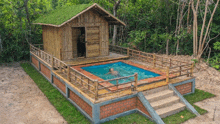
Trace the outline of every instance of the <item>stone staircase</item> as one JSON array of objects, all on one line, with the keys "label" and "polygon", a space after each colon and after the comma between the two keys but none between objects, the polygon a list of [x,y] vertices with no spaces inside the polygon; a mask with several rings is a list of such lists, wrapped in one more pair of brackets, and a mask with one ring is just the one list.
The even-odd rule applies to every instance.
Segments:
[{"label": "stone staircase", "polygon": [[186,105],[181,102],[179,97],[174,95],[174,92],[167,87],[169,86],[163,86],[158,88],[142,92],[145,97],[149,102],[156,112],[161,118],[164,118],[168,116],[179,112],[185,109],[186,107]]}]

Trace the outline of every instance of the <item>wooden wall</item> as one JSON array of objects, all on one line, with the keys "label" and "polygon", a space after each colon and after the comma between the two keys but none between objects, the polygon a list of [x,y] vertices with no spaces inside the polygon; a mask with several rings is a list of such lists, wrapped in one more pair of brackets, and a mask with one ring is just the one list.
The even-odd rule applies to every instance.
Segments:
[{"label": "wooden wall", "polygon": [[[109,46],[109,29],[108,22],[101,16],[97,13],[90,10],[77,17],[77,18],[73,20],[68,24],[72,27],[85,27],[86,31],[86,38],[88,33],[88,35],[89,35],[93,35],[91,43],[87,44],[88,48],[86,48],[87,50],[87,54],[90,54],[86,57],[100,56],[104,56],[109,54],[109,50],[108,52]],[[87,40],[88,43],[90,39],[91,41],[91,36],[90,37],[88,36],[90,38],[85,40]],[[100,32],[95,31],[97,30],[97,26],[99,31]],[[91,29],[95,29],[93,31],[89,30]],[[65,41],[70,43],[72,41]],[[93,43],[97,41],[100,43]],[[99,47],[97,46],[98,44],[99,46]]]},{"label": "wooden wall", "polygon": [[[89,35],[94,35],[88,39],[87,40],[86,38],[87,42],[91,42],[86,46],[89,48],[86,48],[87,57],[102,56],[110,55],[109,54],[109,29],[108,22],[101,16],[97,13],[91,10],[90,10],[82,14],[70,22],[66,24],[59,28],[48,26],[43,26],[43,32],[44,50],[49,53],[62,60],[67,60],[72,59],[77,57],[77,49],[76,38],[71,34],[75,33],[73,27],[85,27],[86,30],[88,30],[95,28],[97,29],[94,31],[88,31],[90,32],[84,31]],[[93,42],[97,42],[94,45]],[[92,38],[93,40],[90,39]]]},{"label": "wooden wall", "polygon": [[44,51],[55,56],[56,58],[60,59],[60,48],[62,39],[61,38],[62,32],[61,28],[58,28],[50,26],[42,26],[43,32],[42,31],[43,37],[43,39]]}]

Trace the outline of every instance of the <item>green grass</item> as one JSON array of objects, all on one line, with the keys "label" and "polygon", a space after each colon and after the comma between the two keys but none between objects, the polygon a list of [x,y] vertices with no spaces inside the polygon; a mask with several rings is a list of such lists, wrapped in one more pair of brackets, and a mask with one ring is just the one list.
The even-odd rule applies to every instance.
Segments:
[{"label": "green grass", "polygon": [[[34,81],[41,90],[46,96],[51,103],[53,105],[69,124],[86,124],[90,122],[71,104],[57,89],[56,89],[32,66],[28,63],[21,63],[21,65],[25,71]],[[147,119],[143,116],[136,113],[130,115],[118,118],[112,121],[106,122],[106,124],[128,124],[126,123],[135,124],[141,124],[143,123],[152,124],[155,122],[152,122],[148,119]],[[190,104],[192,104],[199,113],[202,114],[206,113],[207,111],[195,105],[193,105],[193,103],[209,98],[216,96],[210,93],[197,89],[196,89],[194,94],[192,94],[184,96],[186,100],[188,100]],[[193,118],[197,116],[193,114],[187,110],[185,110],[170,116],[163,119],[164,122],[168,124],[176,124],[181,123],[191,118]]]},{"label": "green grass", "polygon": [[36,20],[32,23],[37,23],[50,24],[59,25],[70,19],[75,16],[79,13],[87,8],[93,4],[79,4],[81,5],[66,6],[60,7],[54,10],[53,10],[46,14],[42,15]]}]

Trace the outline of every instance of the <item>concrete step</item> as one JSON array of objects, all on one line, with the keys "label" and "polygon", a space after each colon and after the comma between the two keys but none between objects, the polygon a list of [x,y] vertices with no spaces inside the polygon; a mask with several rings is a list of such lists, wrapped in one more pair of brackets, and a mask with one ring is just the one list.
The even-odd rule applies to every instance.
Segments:
[{"label": "concrete step", "polygon": [[174,92],[170,90],[166,89],[168,90],[165,90],[155,93],[149,95],[145,95],[145,98],[151,103],[162,99],[167,98],[174,95]]},{"label": "concrete step", "polygon": [[168,107],[176,103],[179,103],[180,101],[179,97],[175,96],[172,96],[170,97],[156,101],[151,103],[151,106],[156,110],[166,107]]},{"label": "concrete step", "polygon": [[167,85],[165,86],[164,86],[153,89],[141,92],[145,95],[150,95],[158,92],[163,91],[168,89],[168,85]]},{"label": "concrete step", "polygon": [[170,115],[172,115],[181,111],[185,109],[185,105],[184,104],[179,102],[179,103],[174,104],[170,106],[156,110],[157,114],[162,118],[164,118]]}]

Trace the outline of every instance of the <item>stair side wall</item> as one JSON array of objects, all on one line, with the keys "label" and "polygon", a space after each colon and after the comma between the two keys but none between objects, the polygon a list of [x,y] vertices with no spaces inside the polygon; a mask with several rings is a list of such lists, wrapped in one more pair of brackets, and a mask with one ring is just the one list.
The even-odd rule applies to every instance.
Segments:
[{"label": "stair side wall", "polygon": [[181,95],[185,95],[190,94],[195,92],[195,78],[192,78],[192,79],[177,83],[173,84],[173,86],[177,89],[178,93],[179,91]]}]

